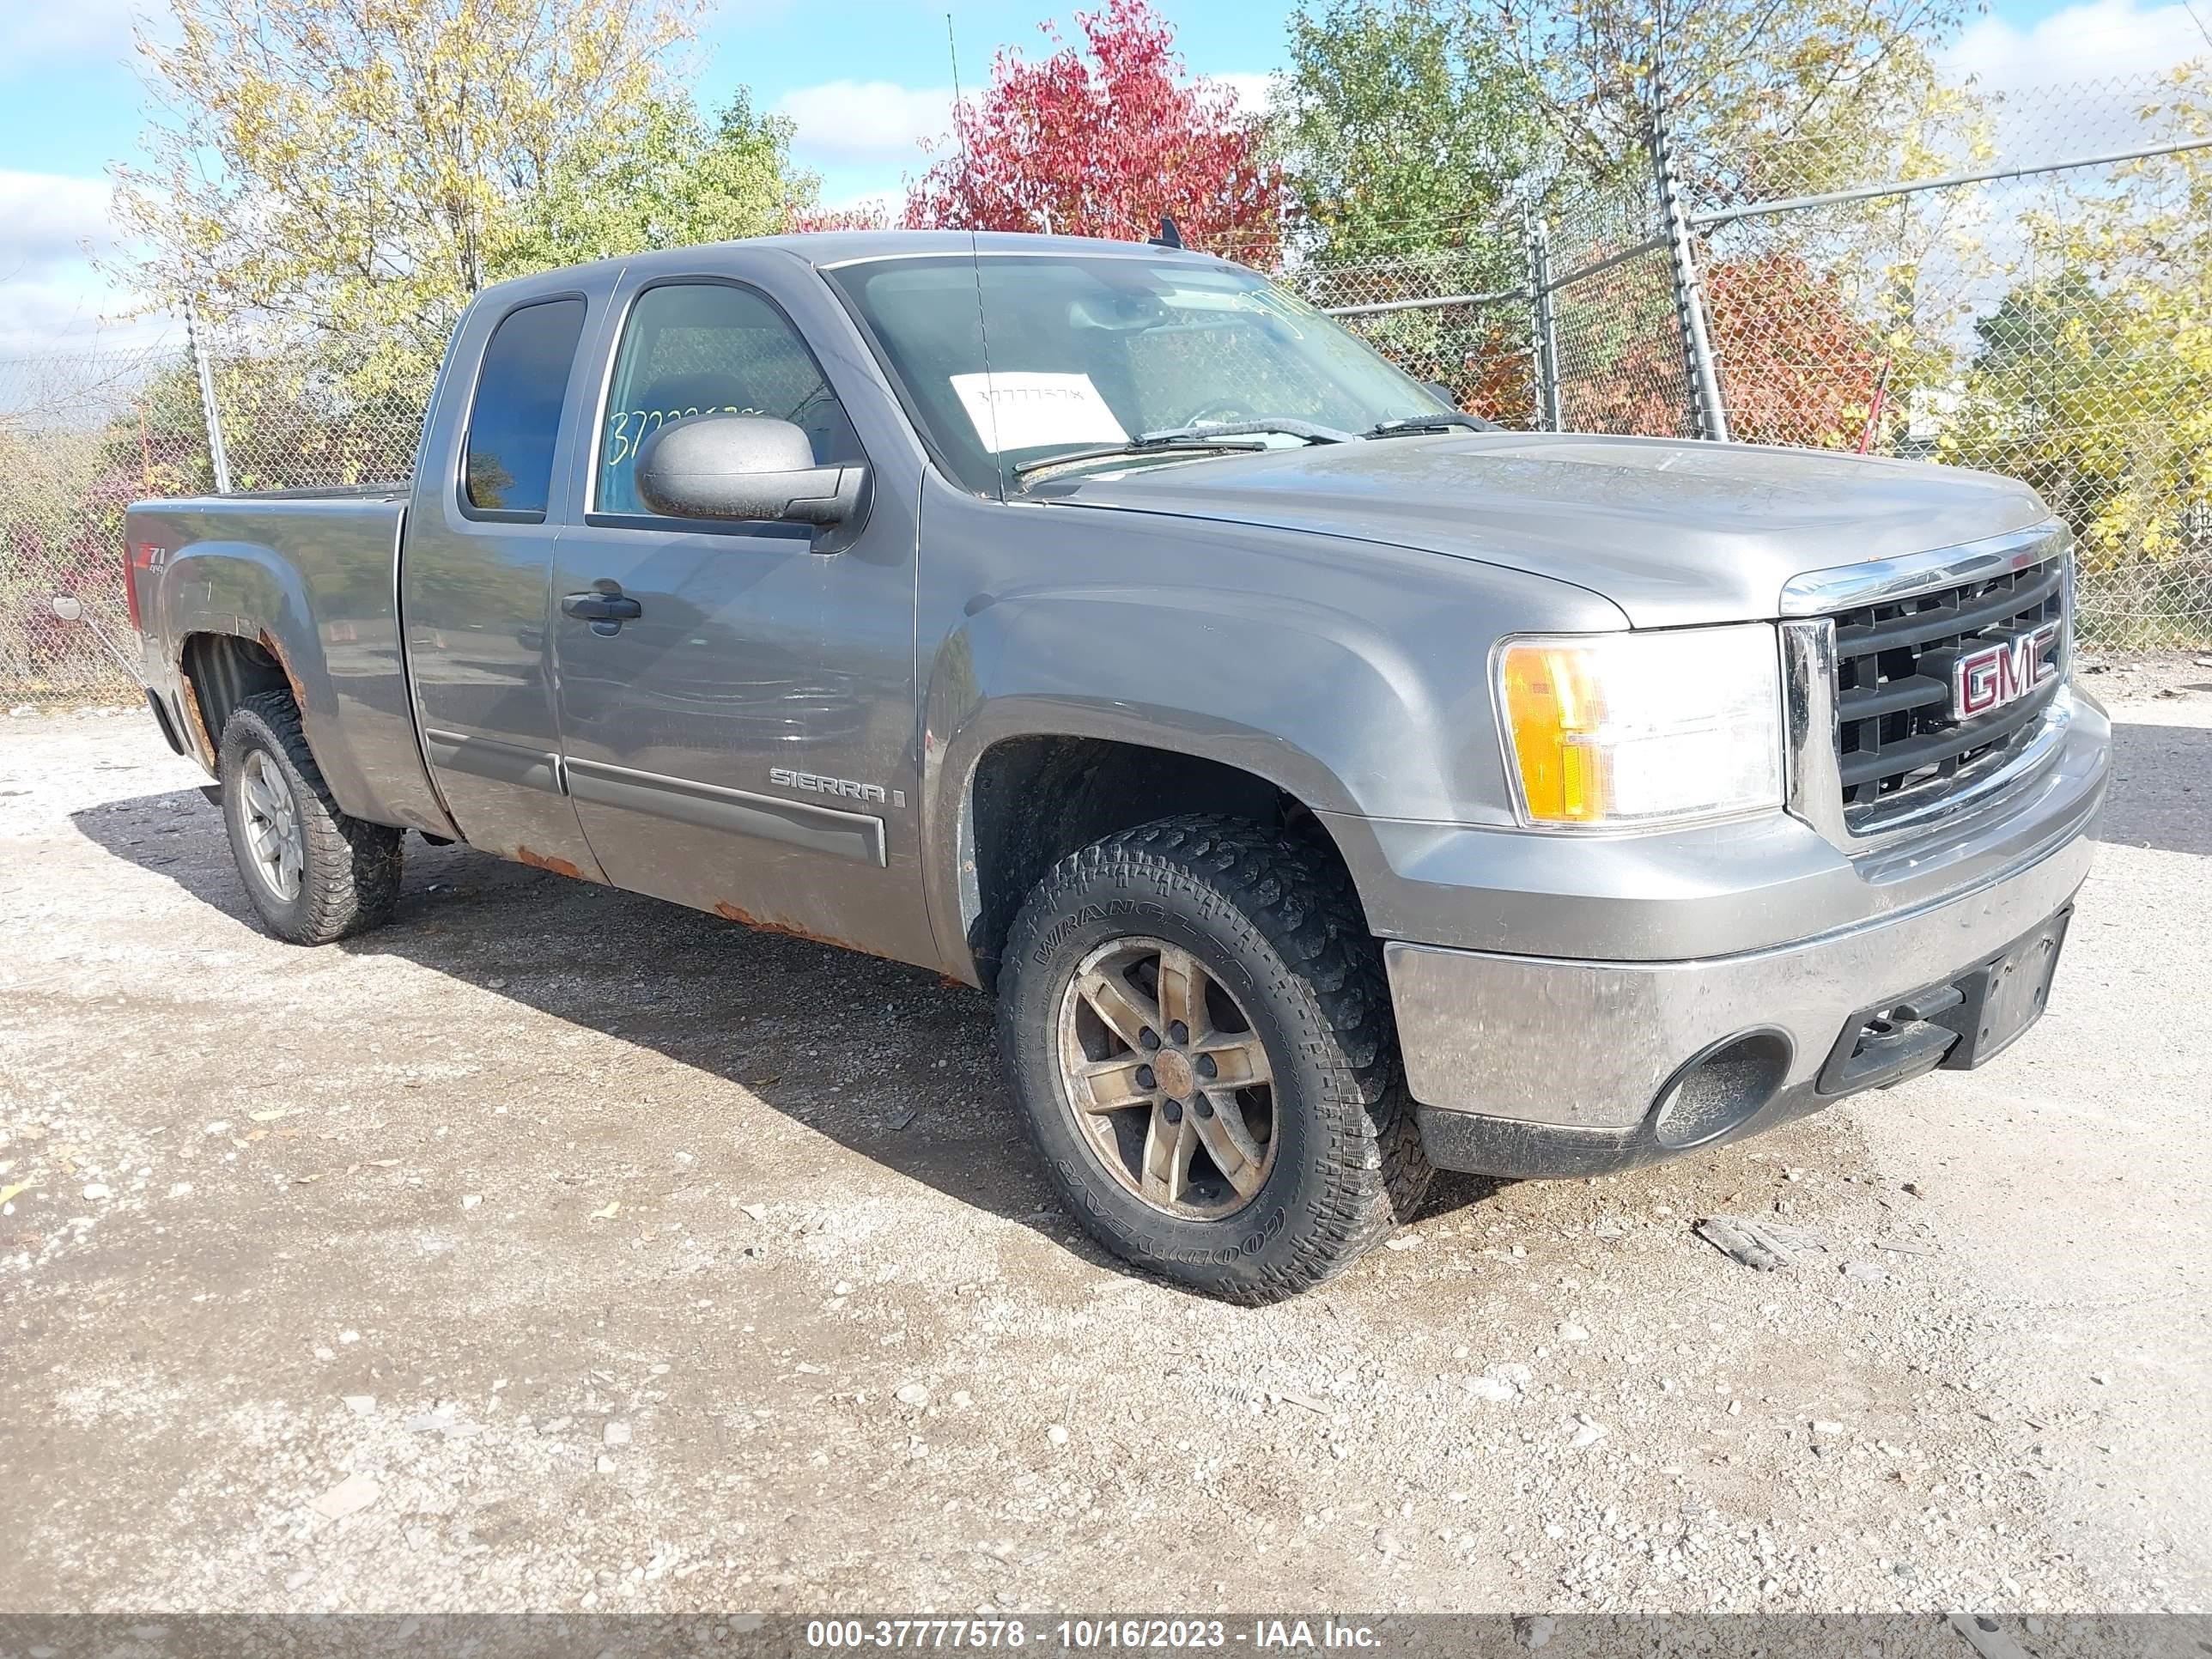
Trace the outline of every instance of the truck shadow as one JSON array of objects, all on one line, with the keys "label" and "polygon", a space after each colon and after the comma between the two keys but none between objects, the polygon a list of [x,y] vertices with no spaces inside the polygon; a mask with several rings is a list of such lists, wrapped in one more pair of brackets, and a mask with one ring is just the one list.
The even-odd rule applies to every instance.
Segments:
[{"label": "truck shadow", "polygon": [[[410,836],[399,908],[388,926],[331,948],[357,956],[397,957],[743,1087],[774,1109],[893,1171],[1058,1241],[1092,1264],[1132,1272],[1079,1231],[1047,1183],[1007,1096],[994,1044],[992,1002],[981,993],[921,969],[739,924],[458,848],[434,848]],[[197,789],[109,802],[71,815],[76,829],[115,857],[155,870],[198,900],[257,930],[216,810]],[[1498,1184],[1468,1176],[1438,1176],[1424,1214],[1486,1197]],[[609,1079],[624,1097],[650,1097],[653,1082]],[[731,1116],[726,1133],[742,1138],[742,1119]],[[514,1042],[543,1041],[519,1029]]]}]

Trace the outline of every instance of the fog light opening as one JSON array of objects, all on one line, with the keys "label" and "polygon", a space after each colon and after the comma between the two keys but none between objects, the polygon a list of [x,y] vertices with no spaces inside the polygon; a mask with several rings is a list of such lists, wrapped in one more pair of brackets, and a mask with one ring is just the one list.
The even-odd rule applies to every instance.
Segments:
[{"label": "fog light opening", "polygon": [[1707,1048],[1679,1070],[1655,1102],[1655,1134],[1661,1146],[1679,1151],[1711,1140],[1734,1129],[1767,1105],[1779,1091],[1786,1077],[1794,1049],[1787,1036],[1771,1030],[1738,1035]]}]

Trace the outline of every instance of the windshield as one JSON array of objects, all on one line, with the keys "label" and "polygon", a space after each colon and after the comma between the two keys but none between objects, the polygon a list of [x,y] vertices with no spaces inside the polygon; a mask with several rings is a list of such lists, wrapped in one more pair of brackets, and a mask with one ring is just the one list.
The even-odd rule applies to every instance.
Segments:
[{"label": "windshield", "polygon": [[[1358,434],[1389,421],[1437,413],[1451,407],[1311,307],[1240,267],[1115,253],[1042,253],[868,260],[826,270],[873,334],[908,406],[943,462],[978,495],[1019,489],[1036,462],[1196,426],[1287,422],[1294,430],[1239,440],[1239,447],[1303,443],[1297,427]],[[1144,457],[1094,458],[1091,467],[1152,465],[1189,456],[1165,447]]]}]

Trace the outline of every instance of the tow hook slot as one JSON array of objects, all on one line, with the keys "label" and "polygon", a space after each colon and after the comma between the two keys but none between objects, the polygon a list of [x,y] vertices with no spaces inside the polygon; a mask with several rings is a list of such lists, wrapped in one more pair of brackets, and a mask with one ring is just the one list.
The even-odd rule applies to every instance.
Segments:
[{"label": "tow hook slot", "polygon": [[1866,1011],[1849,1022],[1820,1074],[1816,1086],[1821,1095],[1840,1095],[1893,1085],[1936,1066],[1960,1037],[1958,1030],[1936,1022],[1937,1017],[1961,1006],[1965,997],[1957,985],[1950,984],[1917,993],[1886,1007]]}]

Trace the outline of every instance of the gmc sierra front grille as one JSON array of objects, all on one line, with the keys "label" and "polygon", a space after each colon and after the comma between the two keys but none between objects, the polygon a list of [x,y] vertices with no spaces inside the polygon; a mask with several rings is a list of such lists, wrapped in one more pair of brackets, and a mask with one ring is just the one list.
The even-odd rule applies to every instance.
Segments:
[{"label": "gmc sierra front grille", "polygon": [[[1834,612],[1839,782],[1849,818],[1861,823],[1909,795],[1916,803],[1961,785],[2006,753],[2040,718],[2066,678],[2071,647],[2065,623],[2068,553],[2061,547],[2042,562],[1982,580]],[[2057,622],[2056,637],[2036,660],[2049,665],[2045,678],[1984,714],[1964,718],[1954,712],[1954,669],[1961,657],[2033,633]]]}]

